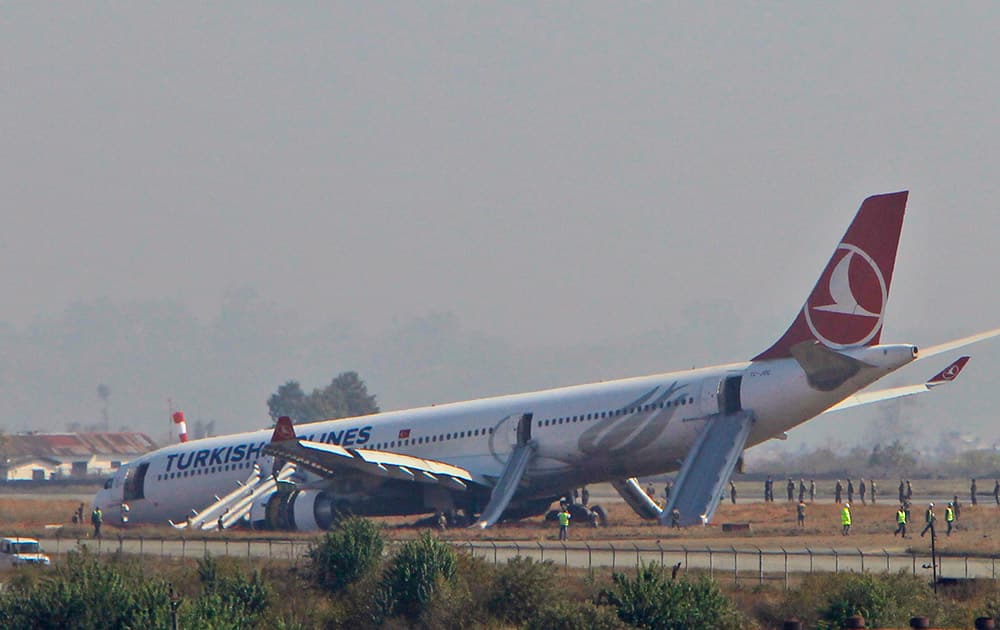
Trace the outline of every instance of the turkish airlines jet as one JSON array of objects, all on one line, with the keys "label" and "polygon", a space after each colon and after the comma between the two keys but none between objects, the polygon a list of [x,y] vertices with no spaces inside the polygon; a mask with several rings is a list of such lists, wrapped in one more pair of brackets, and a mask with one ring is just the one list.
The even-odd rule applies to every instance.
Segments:
[{"label": "turkish airlines jet", "polygon": [[[202,530],[248,523],[257,527],[306,531],[328,529],[339,514],[412,515],[442,512],[486,528],[499,520],[544,514],[554,501],[587,484],[610,481],[636,513],[665,524],[676,510],[681,525],[708,523],[745,448],[769,440],[818,415],[873,402],[922,393],[955,379],[969,358],[961,358],[925,383],[876,391],[861,391],[904,365],[1000,334],[1000,328],[919,351],[913,344],[882,344],[881,337],[908,192],[898,192],[866,198],[789,329],[772,345],[748,361],[662,374],[291,426],[291,420],[282,417],[274,428],[170,445],[125,464],[94,498],[111,520],[123,509],[132,523],[166,523]],[[679,470],[670,502],[662,510],[641,488],[635,478]],[[604,511],[574,504],[575,517],[604,519]]]}]

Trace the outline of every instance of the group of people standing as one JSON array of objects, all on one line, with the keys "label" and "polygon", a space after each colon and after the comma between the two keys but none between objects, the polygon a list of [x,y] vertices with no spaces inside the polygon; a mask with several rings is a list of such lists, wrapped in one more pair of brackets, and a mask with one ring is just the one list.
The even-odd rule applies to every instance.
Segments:
[{"label": "group of people standing", "polygon": [[[814,502],[816,494],[816,484],[814,480],[809,480],[808,487],[804,479],[800,479],[797,486],[798,498],[798,502],[804,502],[807,492],[810,502]],[[768,475],[764,485],[764,498],[765,502],[774,502],[774,480]],[[787,500],[790,502],[795,501],[796,485],[792,478],[788,478],[786,486]],[[735,487],[732,490],[733,503],[735,503]]]},{"label": "group of people standing", "polygon": [[[860,478],[857,488],[858,496],[862,504],[867,504],[868,500],[873,504],[877,503],[878,495],[878,487],[875,480],[869,480],[867,483],[864,478]],[[844,492],[846,488],[846,504],[854,502],[855,492],[855,486],[852,479],[847,479],[846,487],[839,478],[837,479],[834,488],[835,502],[839,504],[844,502]]]}]

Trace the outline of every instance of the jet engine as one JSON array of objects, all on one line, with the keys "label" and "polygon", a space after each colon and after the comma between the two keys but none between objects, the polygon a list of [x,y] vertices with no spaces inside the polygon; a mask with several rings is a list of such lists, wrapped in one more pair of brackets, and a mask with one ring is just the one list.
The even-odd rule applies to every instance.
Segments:
[{"label": "jet engine", "polygon": [[262,498],[251,509],[250,516],[253,527],[262,529],[306,532],[327,530],[331,527],[339,514],[346,511],[347,503],[342,501],[338,503],[335,496],[325,491],[308,489],[304,490],[294,489],[288,492],[274,492]]}]

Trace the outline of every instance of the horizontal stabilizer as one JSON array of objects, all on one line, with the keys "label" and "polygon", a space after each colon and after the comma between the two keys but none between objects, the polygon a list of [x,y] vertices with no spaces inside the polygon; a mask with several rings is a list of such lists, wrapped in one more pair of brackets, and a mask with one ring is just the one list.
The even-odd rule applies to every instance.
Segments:
[{"label": "horizontal stabilizer", "polygon": [[975,334],[962,338],[923,348],[919,350],[918,360],[935,356],[946,352],[964,347],[978,342],[1000,336],[1000,328],[995,328],[990,330]]},{"label": "horizontal stabilizer", "polygon": [[957,378],[969,360],[969,356],[962,356],[925,383],[891,388],[867,392],[858,393],[827,409],[824,413],[832,412],[883,401],[925,393],[937,386],[949,383]]}]

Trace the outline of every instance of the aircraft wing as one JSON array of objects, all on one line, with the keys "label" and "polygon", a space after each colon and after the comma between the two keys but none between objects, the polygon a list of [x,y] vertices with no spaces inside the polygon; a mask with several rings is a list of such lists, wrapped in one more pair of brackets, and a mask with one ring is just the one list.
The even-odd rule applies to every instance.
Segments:
[{"label": "aircraft wing", "polygon": [[289,417],[281,417],[276,425],[272,441],[263,448],[262,452],[282,460],[295,463],[299,468],[307,470],[323,477],[332,477],[339,472],[353,471],[374,476],[430,484],[436,484],[457,490],[466,490],[468,483],[476,483],[469,470],[442,462],[378,450],[347,448],[338,445],[297,439]]},{"label": "aircraft wing", "polygon": [[956,378],[968,362],[970,357],[962,356],[926,382],[921,384],[903,386],[867,392],[860,392],[829,408],[824,413],[839,411],[850,408],[882,401],[924,393],[935,387],[951,382]]}]

